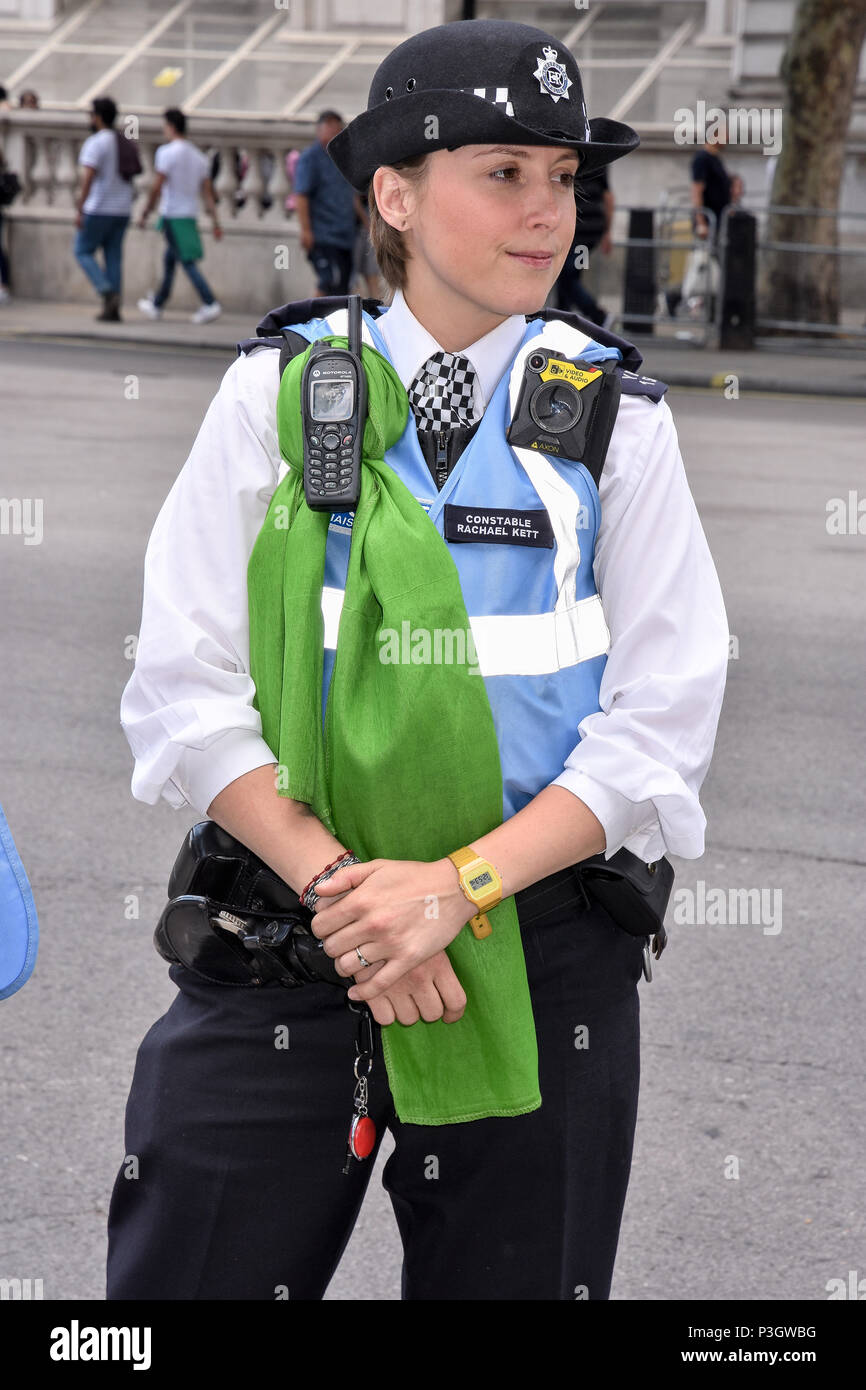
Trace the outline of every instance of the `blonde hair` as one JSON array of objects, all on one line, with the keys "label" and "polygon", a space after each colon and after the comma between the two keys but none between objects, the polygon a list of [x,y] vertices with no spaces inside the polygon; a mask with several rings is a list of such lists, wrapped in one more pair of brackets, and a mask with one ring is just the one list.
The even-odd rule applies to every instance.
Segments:
[{"label": "blonde hair", "polygon": [[[407,268],[410,258],[403,233],[386,221],[379,212],[371,182],[368,192],[369,237],[382,275],[391,291],[405,288],[407,279]],[[426,166],[429,155],[425,153],[404,161],[387,166],[402,174],[413,186],[419,186],[427,176]]]}]

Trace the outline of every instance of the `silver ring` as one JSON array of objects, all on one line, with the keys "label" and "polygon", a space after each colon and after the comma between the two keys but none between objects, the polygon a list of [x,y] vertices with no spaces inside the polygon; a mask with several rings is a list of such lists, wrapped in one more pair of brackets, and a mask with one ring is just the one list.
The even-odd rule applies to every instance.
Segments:
[{"label": "silver ring", "polygon": [[367,961],[361,951],[360,947],[356,946],[355,950],[362,965],[365,966],[369,966],[372,962]]}]

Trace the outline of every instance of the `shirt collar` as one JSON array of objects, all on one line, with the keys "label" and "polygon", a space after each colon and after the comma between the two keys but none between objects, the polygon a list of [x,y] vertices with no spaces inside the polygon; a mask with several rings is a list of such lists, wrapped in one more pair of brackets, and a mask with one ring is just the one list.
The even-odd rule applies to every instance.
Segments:
[{"label": "shirt collar", "polygon": [[[403,385],[407,388],[421,367],[433,353],[443,350],[441,346],[410,310],[402,291],[398,288],[388,309],[375,321],[384,339],[390,359]],[[459,351],[470,360],[476,374],[476,404],[480,412],[485,409],[506,368],[510,363],[522,341],[526,330],[525,315],[514,314],[469,346]]]}]

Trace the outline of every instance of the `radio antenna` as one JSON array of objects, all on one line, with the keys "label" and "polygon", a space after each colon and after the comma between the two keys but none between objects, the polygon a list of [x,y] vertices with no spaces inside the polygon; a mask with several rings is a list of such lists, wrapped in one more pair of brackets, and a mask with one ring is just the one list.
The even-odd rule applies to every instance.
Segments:
[{"label": "radio antenna", "polygon": [[348,350],[356,356],[360,357],[361,348],[362,303],[360,295],[356,294],[348,296]]}]

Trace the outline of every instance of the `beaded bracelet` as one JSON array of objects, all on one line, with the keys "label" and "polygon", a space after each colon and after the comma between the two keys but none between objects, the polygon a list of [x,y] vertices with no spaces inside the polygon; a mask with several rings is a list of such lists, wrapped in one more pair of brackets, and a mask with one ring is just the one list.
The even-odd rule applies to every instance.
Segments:
[{"label": "beaded bracelet", "polygon": [[[313,876],[308,883],[300,893],[299,896],[302,900],[306,894],[314,885],[321,876],[321,873]],[[326,866],[322,873],[326,872],[328,869],[333,868],[342,863],[345,858],[351,853],[347,851]]]},{"label": "beaded bracelet", "polygon": [[346,852],[339,858],[314,877],[299,896],[303,904],[308,910],[312,911],[319,901],[318,895],[315,891],[316,887],[344,867],[361,862],[359,858],[350,852]]},{"label": "beaded bracelet", "polygon": [[342,868],[362,861],[353,855],[348,855],[334,866],[327,869],[317,876],[303,900],[305,906],[311,911],[315,910],[320,900],[316,890],[319,885],[331,877]]}]

